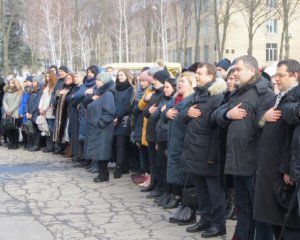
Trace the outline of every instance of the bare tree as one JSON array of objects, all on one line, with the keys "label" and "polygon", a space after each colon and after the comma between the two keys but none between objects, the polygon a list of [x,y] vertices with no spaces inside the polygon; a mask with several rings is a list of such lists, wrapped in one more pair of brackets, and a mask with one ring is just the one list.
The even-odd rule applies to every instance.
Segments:
[{"label": "bare tree", "polygon": [[227,35],[227,30],[231,16],[236,13],[240,11],[240,10],[235,4],[237,0],[214,0],[213,8],[214,8],[215,27],[216,35],[216,45],[218,57],[218,59],[222,59],[223,57],[225,46]]},{"label": "bare tree", "polygon": [[239,0],[238,3],[242,15],[248,31],[248,49],[247,51],[248,55],[252,56],[253,52],[253,40],[256,33],[258,29],[270,19],[276,15],[276,13],[275,9],[271,8],[267,8],[267,1],[263,0]]},{"label": "bare tree", "polygon": [[18,2],[16,1],[8,1],[2,0],[0,1],[1,7],[1,29],[3,41],[2,47],[3,55],[3,72],[4,76],[6,76],[10,70],[9,67],[8,49],[9,45],[11,29],[12,29],[12,25],[16,17]]},{"label": "bare tree", "polygon": [[279,15],[283,22],[283,24],[281,36],[280,48],[279,59],[283,59],[283,47],[285,48],[285,52],[284,59],[288,59],[289,57],[290,47],[289,42],[290,38],[289,27],[292,22],[300,16],[300,12],[299,8],[300,4],[300,0],[282,0],[280,4],[277,5],[277,11]]}]

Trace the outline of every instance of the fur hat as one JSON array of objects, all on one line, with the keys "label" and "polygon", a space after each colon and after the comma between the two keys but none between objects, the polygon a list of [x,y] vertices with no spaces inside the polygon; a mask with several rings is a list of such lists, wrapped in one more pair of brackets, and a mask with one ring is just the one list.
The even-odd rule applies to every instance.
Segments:
[{"label": "fur hat", "polygon": [[28,75],[25,80],[25,81],[29,81],[32,82],[33,81],[33,77],[34,76]]}]

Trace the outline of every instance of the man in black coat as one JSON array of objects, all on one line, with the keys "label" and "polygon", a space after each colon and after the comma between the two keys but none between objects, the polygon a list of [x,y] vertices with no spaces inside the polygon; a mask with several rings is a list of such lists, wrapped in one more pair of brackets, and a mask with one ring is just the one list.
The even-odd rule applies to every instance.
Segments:
[{"label": "man in black coat", "polygon": [[237,218],[236,234],[239,239],[245,239],[249,240],[254,239],[255,234],[257,239],[272,239],[272,234],[270,226],[253,220],[253,210],[254,192],[257,164],[257,149],[259,133],[258,121],[261,117],[260,114],[265,105],[274,95],[269,81],[263,78],[259,75],[258,64],[257,60],[253,57],[249,56],[242,56],[236,59],[235,70],[234,75],[236,80],[237,90],[232,95],[228,103],[216,110],[215,114],[217,122],[221,127],[228,127],[226,152],[225,173],[233,175],[234,185],[236,196],[236,204],[239,211]]},{"label": "man in black coat", "polygon": [[[291,148],[294,126],[294,120],[298,115],[297,111],[290,112],[288,108],[292,102],[297,104],[300,98],[299,88],[297,87],[299,74],[299,63],[294,60],[283,60],[277,64],[277,71],[275,76],[279,91],[279,94],[271,100],[265,112],[259,122],[260,127],[264,127],[260,138],[258,156],[258,166],[255,192],[254,211],[254,217],[255,219],[272,225],[273,233],[278,240],[284,220],[284,216],[287,211],[278,203],[274,193],[274,184],[280,177],[288,185],[293,185],[294,183],[290,175]],[[286,225],[283,238],[286,239],[300,239],[300,218],[297,211],[293,211]]]},{"label": "man in black coat", "polygon": [[197,232],[204,231],[201,236],[207,238],[226,235],[225,218],[225,195],[221,186],[220,175],[220,161],[218,157],[217,128],[209,126],[209,118],[211,113],[220,106],[223,99],[223,94],[226,90],[227,86],[223,79],[216,80],[216,68],[213,64],[202,63],[198,65],[196,73],[197,86],[191,106],[180,114],[183,118],[183,121],[187,123],[187,129],[185,137],[183,150],[181,159],[184,167],[184,171],[190,174],[192,182],[196,189],[199,204],[200,218],[199,222],[192,226],[187,228],[187,232]]}]

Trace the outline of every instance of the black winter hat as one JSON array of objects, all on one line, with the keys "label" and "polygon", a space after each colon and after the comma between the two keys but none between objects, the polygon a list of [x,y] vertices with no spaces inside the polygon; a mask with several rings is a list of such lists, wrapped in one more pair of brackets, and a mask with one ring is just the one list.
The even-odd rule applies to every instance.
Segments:
[{"label": "black winter hat", "polygon": [[60,66],[59,69],[60,70],[64,71],[66,73],[70,72],[69,71],[67,67],[68,66]]},{"label": "black winter hat", "polygon": [[89,70],[94,74],[95,78],[96,78],[99,73],[99,71],[97,67],[98,66],[93,65],[91,66],[86,70]]},{"label": "black winter hat", "polygon": [[52,67],[53,68],[56,70],[56,75],[58,73],[58,69],[56,65],[52,65],[49,67],[49,71]]},{"label": "black winter hat", "polygon": [[153,78],[157,80],[163,84],[164,84],[165,80],[166,80],[171,77],[170,76],[170,75],[168,71],[166,70],[161,70],[157,72],[153,75]]},{"label": "black winter hat", "polygon": [[229,59],[225,58],[221,60],[216,64],[216,67],[219,67],[225,70],[226,72],[228,69],[231,65],[231,61]]},{"label": "black winter hat", "polygon": [[175,78],[169,78],[165,80],[166,82],[170,83],[170,84],[174,89],[176,91],[177,82]]}]

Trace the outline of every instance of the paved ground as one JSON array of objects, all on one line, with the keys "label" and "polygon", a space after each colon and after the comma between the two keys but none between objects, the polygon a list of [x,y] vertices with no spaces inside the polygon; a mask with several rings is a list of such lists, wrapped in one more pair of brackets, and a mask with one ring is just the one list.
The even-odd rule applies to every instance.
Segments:
[{"label": "paved ground", "polygon": [[[145,194],[140,192],[137,186],[131,183],[128,175],[118,180],[111,179],[110,183],[92,183],[92,177],[96,175],[88,173],[84,169],[73,168],[70,160],[40,152],[32,153],[22,150],[8,150],[4,147],[0,147],[0,227],[0,240],[53,240],[84,240],[108,239],[115,240],[140,240],[145,239],[166,240],[179,240],[201,239],[200,234],[190,234],[185,231],[185,226],[181,227],[167,222],[170,212],[158,207],[152,201],[145,198]],[[222,239],[231,239],[234,223],[230,220],[227,224],[228,234]]]}]

